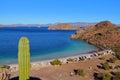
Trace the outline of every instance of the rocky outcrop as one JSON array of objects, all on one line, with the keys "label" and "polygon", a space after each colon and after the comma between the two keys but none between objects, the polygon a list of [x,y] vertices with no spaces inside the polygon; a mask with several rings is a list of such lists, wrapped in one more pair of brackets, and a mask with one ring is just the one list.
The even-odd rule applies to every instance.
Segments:
[{"label": "rocky outcrop", "polygon": [[75,30],[79,29],[79,27],[70,25],[71,24],[65,23],[60,23],[49,27],[48,29],[51,30]]},{"label": "rocky outcrop", "polygon": [[0,68],[0,80],[9,80],[10,78],[10,70],[6,68]]},{"label": "rocky outcrop", "polygon": [[115,46],[119,44],[120,44],[120,28],[108,21],[104,21],[102,22],[101,22],[97,24],[96,25],[81,29],[78,29],[75,34],[71,35],[72,40],[73,39],[76,39],[83,40],[89,43],[97,46],[101,48],[110,48]]}]

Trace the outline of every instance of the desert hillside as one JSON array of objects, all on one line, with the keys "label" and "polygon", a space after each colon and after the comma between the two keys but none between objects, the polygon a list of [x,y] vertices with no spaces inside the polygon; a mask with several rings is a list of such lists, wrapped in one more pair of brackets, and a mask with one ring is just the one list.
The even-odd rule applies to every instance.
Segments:
[{"label": "desert hillside", "polygon": [[72,39],[76,39],[83,40],[91,44],[98,46],[100,48],[111,48],[119,44],[120,44],[120,29],[117,25],[113,24],[109,21],[105,21],[101,22],[93,26],[87,27],[88,28],[78,29],[76,32],[76,33],[71,36]]}]

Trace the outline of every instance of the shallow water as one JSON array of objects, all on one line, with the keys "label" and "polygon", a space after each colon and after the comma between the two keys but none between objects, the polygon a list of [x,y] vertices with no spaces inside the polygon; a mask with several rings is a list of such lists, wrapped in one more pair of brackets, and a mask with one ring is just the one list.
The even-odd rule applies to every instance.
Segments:
[{"label": "shallow water", "polygon": [[76,55],[89,52],[95,49],[96,47],[87,43],[83,42],[84,41],[71,40],[70,37],[71,34],[75,33],[75,30],[69,31],[70,30],[63,31],[65,30],[57,30],[53,31],[51,30],[47,30],[47,27],[38,28],[36,27],[19,27],[15,28],[0,28],[0,64],[6,64],[17,63],[18,42],[20,38],[20,37],[25,36],[29,38],[30,43],[31,61],[46,60],[55,58],[59,58],[64,57]]}]

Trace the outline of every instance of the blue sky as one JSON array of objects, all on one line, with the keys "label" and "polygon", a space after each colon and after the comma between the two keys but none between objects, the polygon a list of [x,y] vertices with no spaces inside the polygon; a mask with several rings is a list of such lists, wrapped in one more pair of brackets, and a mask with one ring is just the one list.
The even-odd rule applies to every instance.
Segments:
[{"label": "blue sky", "polygon": [[114,23],[120,24],[120,0],[0,0],[0,24],[15,24],[19,23],[26,24],[44,24],[48,23],[65,22],[97,22],[105,20],[109,20]]}]

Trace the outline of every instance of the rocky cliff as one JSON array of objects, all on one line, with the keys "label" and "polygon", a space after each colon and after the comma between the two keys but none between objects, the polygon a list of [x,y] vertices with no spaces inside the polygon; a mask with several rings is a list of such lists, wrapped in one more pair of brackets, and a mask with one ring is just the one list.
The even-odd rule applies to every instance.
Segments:
[{"label": "rocky cliff", "polygon": [[96,25],[81,29],[78,29],[75,34],[71,35],[72,40],[73,39],[76,39],[83,40],[91,44],[98,46],[100,48],[111,48],[119,44],[120,44],[120,28],[117,26],[113,24],[109,21],[105,21],[101,22],[97,24]]},{"label": "rocky cliff", "polygon": [[77,30],[79,27],[71,25],[67,23],[60,23],[49,27],[48,29],[51,30]]}]

